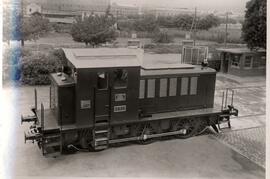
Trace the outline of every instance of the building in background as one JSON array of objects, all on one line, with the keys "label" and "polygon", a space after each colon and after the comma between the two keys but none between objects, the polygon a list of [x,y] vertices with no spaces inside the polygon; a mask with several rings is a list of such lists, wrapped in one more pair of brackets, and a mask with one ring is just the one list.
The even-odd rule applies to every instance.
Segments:
[{"label": "building in background", "polygon": [[[84,14],[105,14],[105,13],[107,9],[110,4],[110,0],[22,0],[23,14],[26,16],[28,16],[36,12],[37,12],[48,18],[51,22],[55,22],[58,21],[72,23],[75,17],[77,16],[81,16]],[[64,20],[62,19],[65,18]]]},{"label": "building in background", "polygon": [[111,14],[115,17],[120,17],[118,16],[122,17],[133,16],[139,15],[139,7],[137,6],[127,6],[119,5],[115,3],[112,3],[110,13],[111,11]]},{"label": "building in background", "polygon": [[266,71],[266,51],[264,50],[252,51],[247,48],[232,48],[228,49],[224,48],[223,48],[216,49],[220,52],[221,68],[222,72],[234,75],[241,76],[250,76],[265,75]]},{"label": "building in background", "polygon": [[193,14],[194,12],[194,10],[185,8],[176,8],[160,7],[154,7],[144,6],[146,7],[142,7],[141,12],[141,13],[147,15],[145,14],[150,14],[156,16],[156,17],[163,16],[176,16],[180,14]]}]

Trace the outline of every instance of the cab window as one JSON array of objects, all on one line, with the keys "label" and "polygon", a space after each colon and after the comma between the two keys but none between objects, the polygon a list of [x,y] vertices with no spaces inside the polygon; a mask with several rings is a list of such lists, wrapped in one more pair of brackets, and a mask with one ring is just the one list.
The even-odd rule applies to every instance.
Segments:
[{"label": "cab window", "polygon": [[97,72],[97,88],[100,90],[107,89],[108,87],[108,77],[107,73],[103,72],[99,72],[98,74]]},{"label": "cab window", "polygon": [[114,74],[114,88],[116,89],[123,88],[127,88],[128,78],[128,74],[126,70],[121,69],[117,69],[113,72]]}]

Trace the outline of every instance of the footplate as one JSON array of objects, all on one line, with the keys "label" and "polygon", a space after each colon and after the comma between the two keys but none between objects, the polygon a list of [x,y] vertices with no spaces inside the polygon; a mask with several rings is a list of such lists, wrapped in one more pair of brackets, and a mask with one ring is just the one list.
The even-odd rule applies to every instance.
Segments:
[{"label": "footplate", "polygon": [[21,115],[21,124],[23,124],[25,122],[32,122],[37,123],[37,118],[36,114],[32,115],[26,115],[28,116]]}]

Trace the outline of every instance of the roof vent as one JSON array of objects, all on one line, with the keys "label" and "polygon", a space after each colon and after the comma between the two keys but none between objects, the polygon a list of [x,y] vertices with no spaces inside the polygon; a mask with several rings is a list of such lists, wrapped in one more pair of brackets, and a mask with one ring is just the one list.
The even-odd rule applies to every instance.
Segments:
[{"label": "roof vent", "polygon": [[58,72],[57,75],[58,76],[62,76],[62,72]]}]

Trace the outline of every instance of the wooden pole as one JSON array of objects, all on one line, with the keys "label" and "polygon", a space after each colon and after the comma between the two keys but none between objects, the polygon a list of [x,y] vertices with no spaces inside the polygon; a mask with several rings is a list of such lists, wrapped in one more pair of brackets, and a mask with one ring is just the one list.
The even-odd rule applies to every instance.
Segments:
[{"label": "wooden pole", "polygon": [[228,28],[228,12],[226,12],[226,22],[225,33],[225,37],[224,41],[225,47],[227,46],[227,42]]},{"label": "wooden pole", "polygon": [[197,28],[196,30],[197,26],[197,8],[195,8],[195,12],[194,21],[194,46],[196,43],[196,37],[197,33],[196,35]]}]

